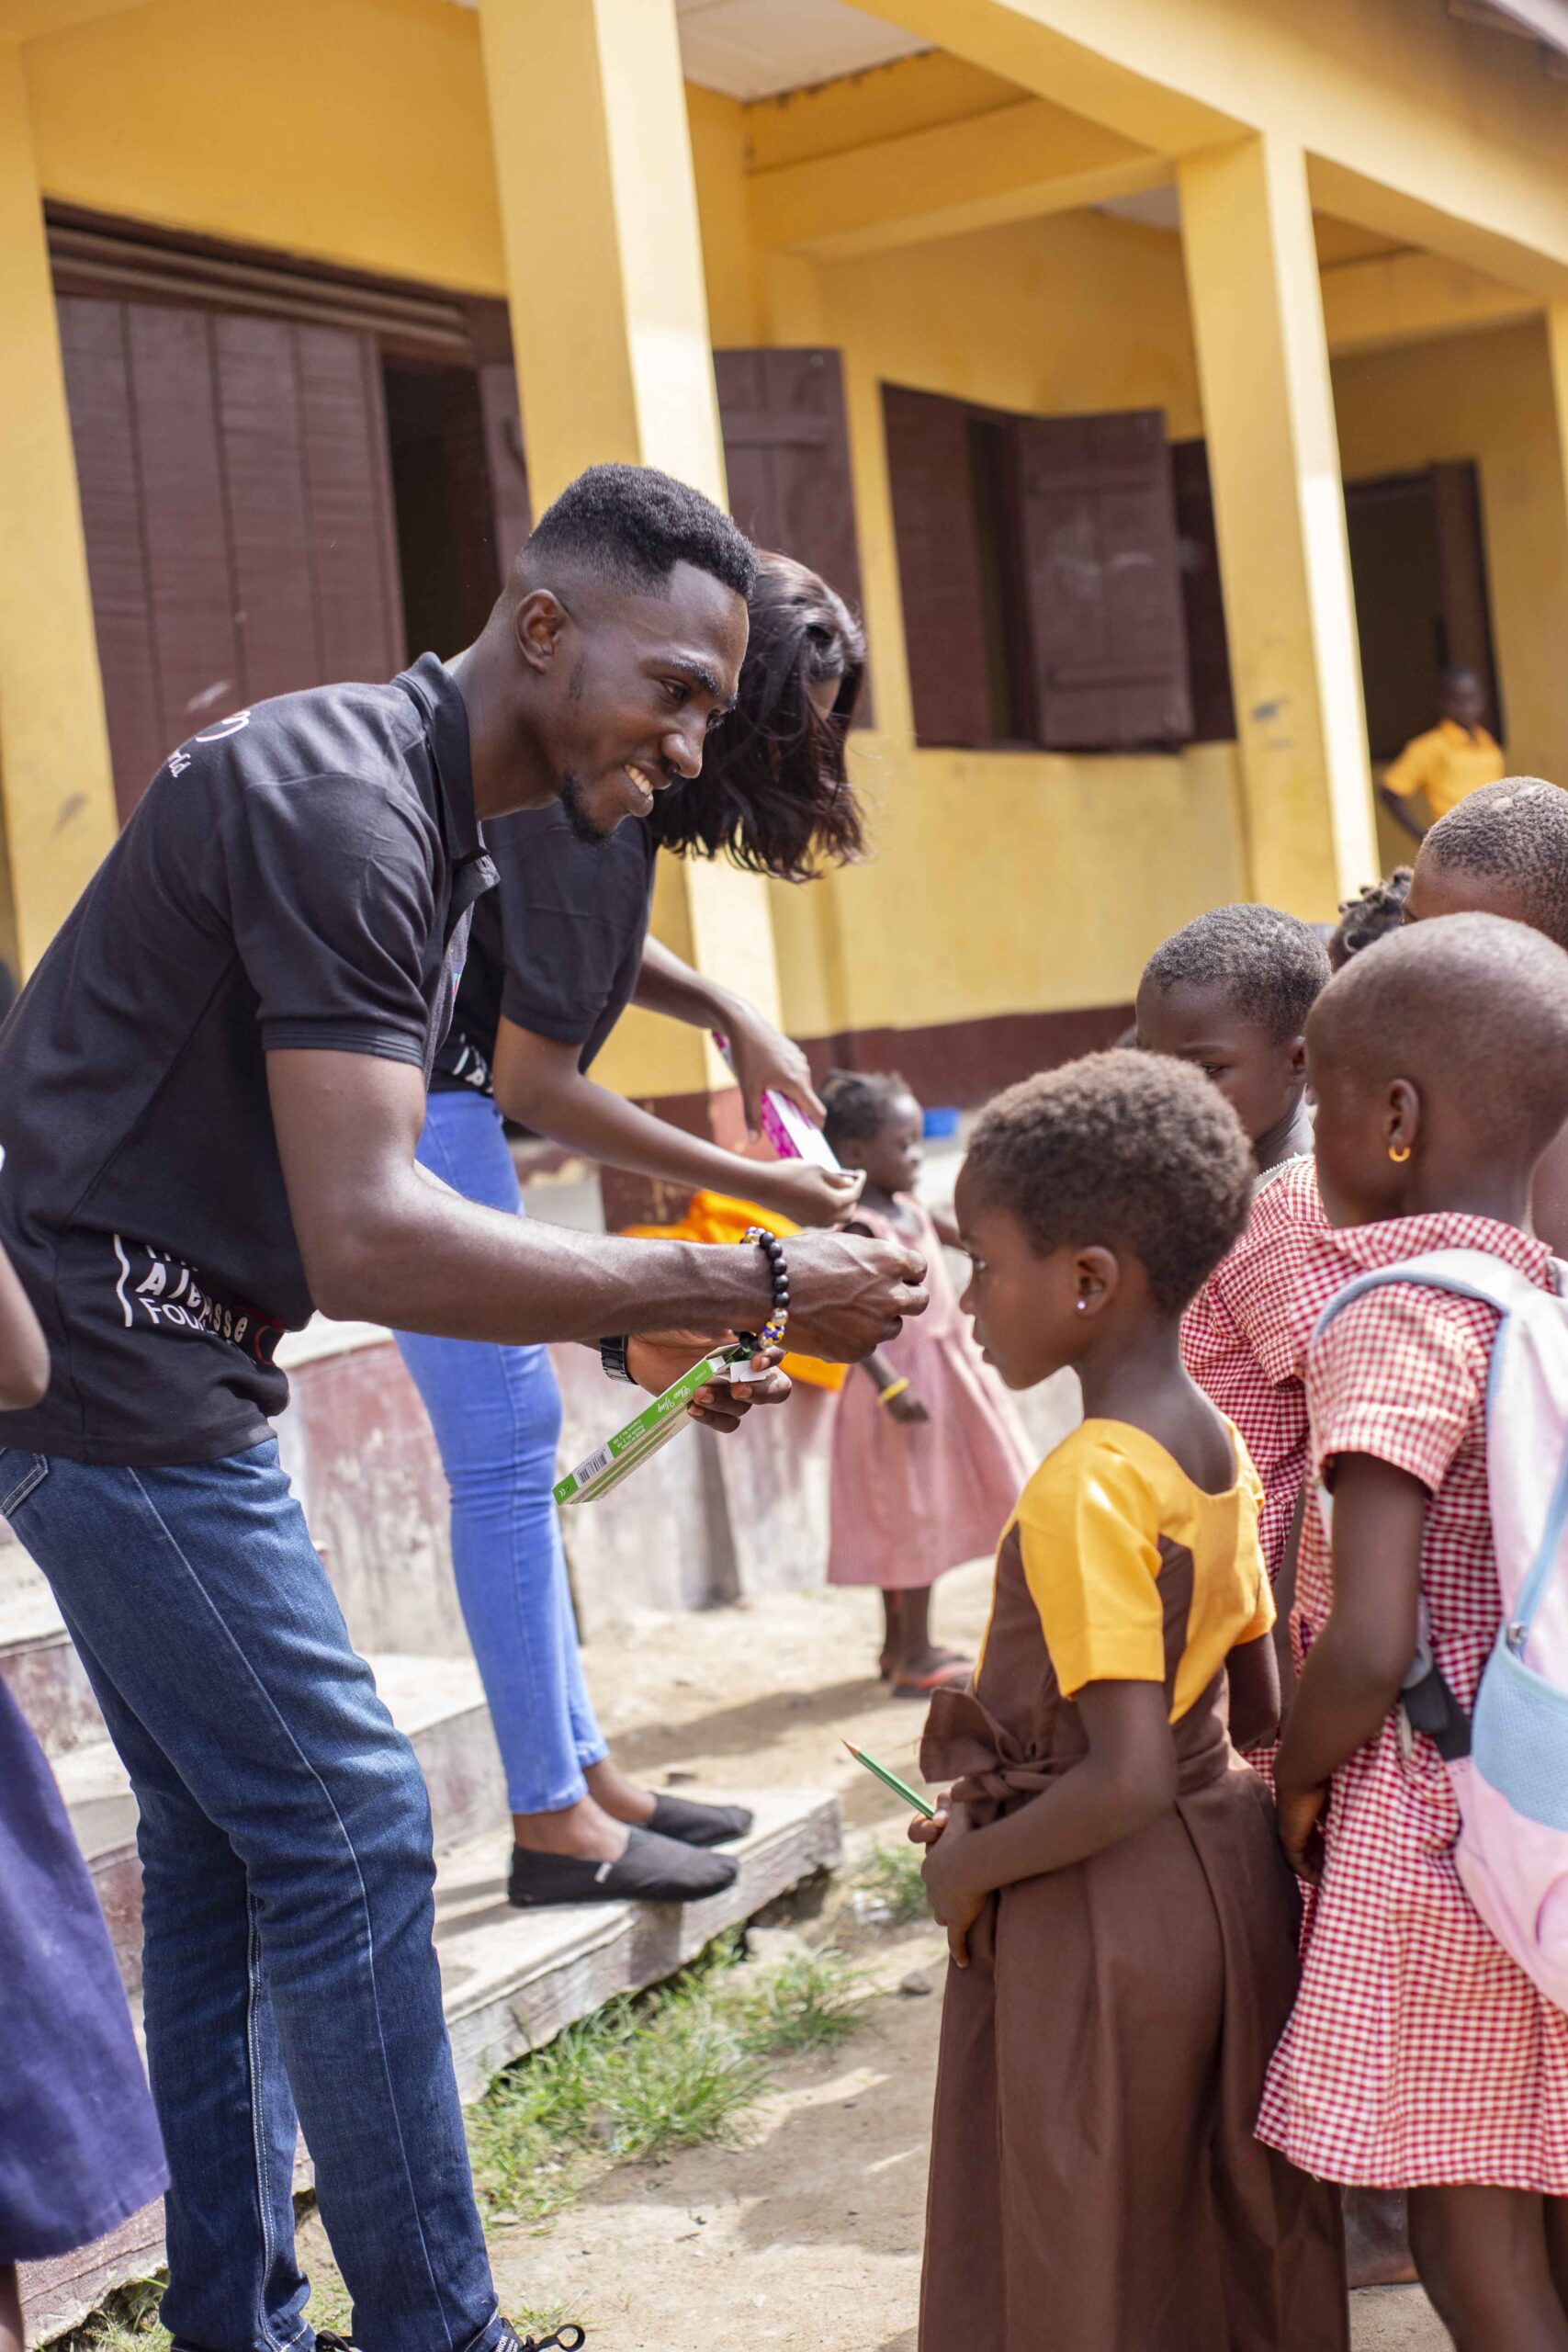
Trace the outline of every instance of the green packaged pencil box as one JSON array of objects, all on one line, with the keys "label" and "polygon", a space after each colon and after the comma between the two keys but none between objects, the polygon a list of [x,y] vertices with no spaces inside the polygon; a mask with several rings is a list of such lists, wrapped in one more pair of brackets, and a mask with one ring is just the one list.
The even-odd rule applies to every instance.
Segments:
[{"label": "green packaged pencil box", "polygon": [[554,1498],[561,1508],[600,1498],[687,1425],[687,1407],[699,1388],[728,1377],[731,1366],[748,1362],[753,1350],[739,1346],[710,1352],[690,1367],[668,1389],[650,1400],[636,1416],[553,1487]]}]

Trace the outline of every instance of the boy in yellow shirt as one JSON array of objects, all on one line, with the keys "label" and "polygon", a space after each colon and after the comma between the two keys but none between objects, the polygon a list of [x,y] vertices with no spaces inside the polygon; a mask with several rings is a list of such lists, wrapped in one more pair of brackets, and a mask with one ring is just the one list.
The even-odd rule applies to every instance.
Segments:
[{"label": "boy in yellow shirt", "polygon": [[1384,772],[1380,787],[1386,805],[1400,825],[1418,841],[1425,832],[1406,804],[1418,792],[1425,796],[1431,823],[1438,820],[1475,789],[1502,779],[1506,767],[1504,752],[1482,722],[1486,693],[1478,672],[1459,666],[1443,672],[1441,716],[1438,726],[1412,740]]}]

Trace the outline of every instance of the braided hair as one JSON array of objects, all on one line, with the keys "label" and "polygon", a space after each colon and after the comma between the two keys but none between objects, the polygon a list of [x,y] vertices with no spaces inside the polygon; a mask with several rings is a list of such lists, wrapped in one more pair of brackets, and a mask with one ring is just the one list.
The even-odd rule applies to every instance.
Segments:
[{"label": "braided hair", "polygon": [[1404,904],[1413,877],[1413,867],[1401,865],[1381,882],[1363,887],[1354,899],[1340,903],[1339,920],[1327,942],[1328,961],[1335,973],[1342,969],[1350,957],[1402,925]]}]

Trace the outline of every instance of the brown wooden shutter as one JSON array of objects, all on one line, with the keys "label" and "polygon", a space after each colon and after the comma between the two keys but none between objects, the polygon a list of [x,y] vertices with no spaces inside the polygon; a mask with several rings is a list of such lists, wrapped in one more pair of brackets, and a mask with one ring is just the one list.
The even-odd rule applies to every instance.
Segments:
[{"label": "brown wooden shutter", "polygon": [[893,385],[883,386],[884,420],[916,738],[920,744],[983,746],[993,741],[992,689],[970,447],[971,409],[964,403]]},{"label": "brown wooden shutter", "polygon": [[792,556],[818,573],[858,614],[863,600],[840,358],[833,348],[759,348],[715,351],[714,357],[731,511],[756,545]]},{"label": "brown wooden shutter", "polygon": [[155,302],[62,296],[58,306],[118,807],[123,820],[170,749],[213,718],[276,694],[346,678],[386,678],[402,663],[403,648],[378,345],[367,331]]},{"label": "brown wooden shutter", "polygon": [[213,324],[220,432],[225,458],[234,603],[247,704],[287,691],[317,671],[316,631],[303,448],[303,421],[299,395],[293,328],[281,321],[220,315]]},{"label": "brown wooden shutter", "polygon": [[525,447],[522,435],[516,370],[510,361],[484,361],[478,371],[492,510],[497,588],[503,584],[512,563],[532,529],[533,517]]},{"label": "brown wooden shutter", "polygon": [[136,453],[135,416],[126,339],[126,305],[111,300],[69,299],[59,303],[60,330],[118,812],[123,822],[167,749],[154,662]]},{"label": "brown wooden shutter", "polygon": [[1236,730],[1222,583],[1205,441],[1198,438],[1171,445],[1171,454],[1180,583],[1188,647],[1193,741],[1234,741]]},{"label": "brown wooden shutter", "polygon": [[[819,574],[859,617],[863,605],[840,355],[831,348],[758,348],[715,351],[714,357],[731,513],[757,546],[791,556]],[[863,682],[852,723],[863,728],[874,720],[869,673]]]},{"label": "brown wooden shutter", "polygon": [[1047,748],[1108,750],[1190,740],[1191,718],[1169,454],[1160,411],[1143,411],[1091,416],[1018,419],[1023,528],[1039,731]]}]

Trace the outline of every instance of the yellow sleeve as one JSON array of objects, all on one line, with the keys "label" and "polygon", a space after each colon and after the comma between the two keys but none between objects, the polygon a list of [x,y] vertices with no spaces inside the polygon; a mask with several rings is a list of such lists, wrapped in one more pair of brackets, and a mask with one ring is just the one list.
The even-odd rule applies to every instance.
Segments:
[{"label": "yellow sleeve", "polygon": [[1137,1468],[1111,1447],[1068,1448],[1038,1473],[1021,1498],[1017,1518],[1025,1575],[1061,1690],[1069,1699],[1087,1682],[1115,1679],[1163,1682],[1166,1675],[1160,1569],[1158,1502]]},{"label": "yellow sleeve", "polygon": [[1253,1506],[1248,1524],[1244,1528],[1237,1554],[1237,1572],[1251,1587],[1254,1596],[1253,1613],[1246,1626],[1235,1635],[1235,1644],[1245,1644],[1272,1632],[1278,1614],[1258,1534],[1258,1523],[1265,1498],[1264,1487],[1238,1436],[1236,1442],[1243,1452],[1245,1463],[1243,1484]]},{"label": "yellow sleeve", "polygon": [[1429,780],[1430,760],[1430,736],[1423,735],[1412,740],[1384,772],[1382,780],[1383,787],[1397,797],[1409,797],[1425,789]]}]

